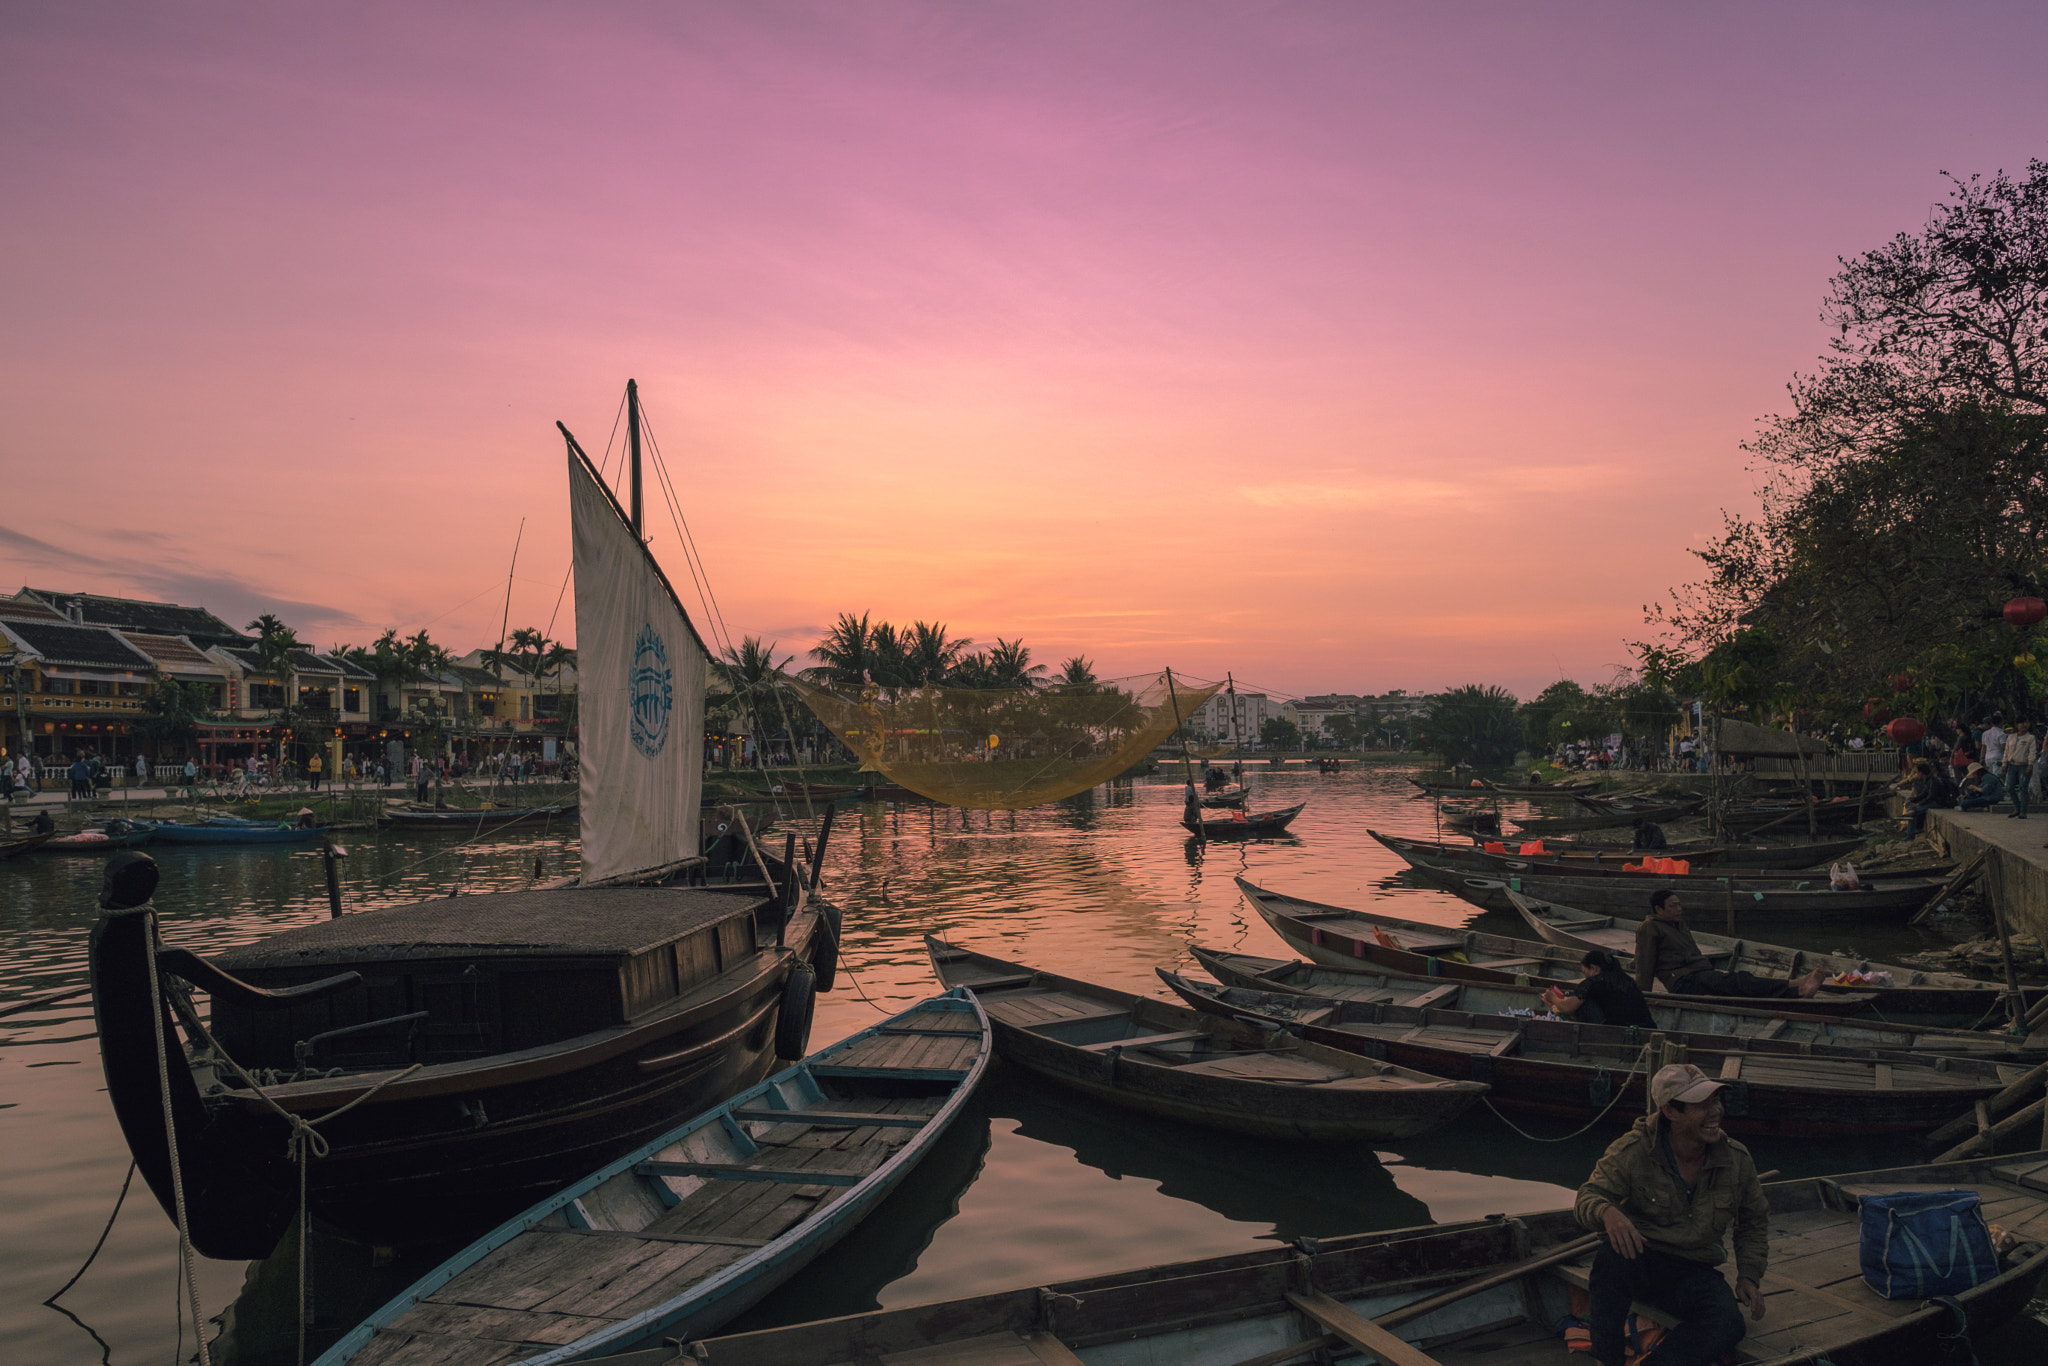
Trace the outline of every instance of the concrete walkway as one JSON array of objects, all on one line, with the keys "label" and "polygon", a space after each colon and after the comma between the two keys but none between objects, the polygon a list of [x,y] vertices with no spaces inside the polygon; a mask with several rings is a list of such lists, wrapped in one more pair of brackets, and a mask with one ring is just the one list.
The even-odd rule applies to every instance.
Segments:
[{"label": "concrete walkway", "polygon": [[1984,851],[1987,861],[1981,888],[2002,907],[2012,933],[2029,934],[2048,941],[2048,846],[2048,814],[2038,810],[2027,819],[2014,819],[2000,809],[1965,812],[1936,809],[1928,813],[1928,831],[1942,834],[1957,861],[1965,861]]}]

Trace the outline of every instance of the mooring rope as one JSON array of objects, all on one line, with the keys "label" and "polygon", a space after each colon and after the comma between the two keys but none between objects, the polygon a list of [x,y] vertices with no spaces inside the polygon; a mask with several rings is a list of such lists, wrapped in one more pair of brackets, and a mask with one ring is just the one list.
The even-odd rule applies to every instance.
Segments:
[{"label": "mooring rope", "polygon": [[200,1366],[211,1366],[210,1354],[204,1337],[203,1318],[192,1255],[188,1216],[174,1122],[170,1077],[170,1061],[166,1049],[162,993],[156,959],[157,939],[153,910],[145,929],[146,970],[158,1062],[160,1096],[171,1173],[176,1221],[179,1234],[179,1259],[184,1292],[190,1297]]},{"label": "mooring rope", "polygon": [[1621,1074],[1625,1084],[1616,1087],[1614,1096],[1587,1124],[1569,1134],[1552,1138],[1544,1138],[1531,1134],[1517,1125],[1492,1104],[1490,1096],[1481,1096],[1482,1102],[1505,1124],[1523,1137],[1532,1141],[1549,1143],[1566,1141],[1580,1136],[1600,1123],[1626,1092],[1625,1078],[1635,1075],[1653,1045],[1645,1044],[1628,1070]]},{"label": "mooring rope", "polygon": [[55,1307],[58,1300],[81,1279],[103,1247],[123,1205],[137,1167],[136,1162],[132,1159],[113,1209],[99,1239],[83,1263],[65,1285],[41,1302],[47,1306]]}]

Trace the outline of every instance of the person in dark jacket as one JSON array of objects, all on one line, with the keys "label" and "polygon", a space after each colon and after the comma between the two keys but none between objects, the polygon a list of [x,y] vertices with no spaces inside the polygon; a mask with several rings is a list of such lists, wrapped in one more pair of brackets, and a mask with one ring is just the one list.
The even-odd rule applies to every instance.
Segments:
[{"label": "person in dark jacket", "polygon": [[[1666,1310],[1682,1322],[1645,1360],[1645,1366],[1704,1366],[1736,1346],[1745,1336],[1742,1306],[1759,1322],[1766,1314],[1761,1282],[1767,1268],[1769,1206],[1750,1151],[1723,1131],[1723,1086],[1690,1064],[1671,1064],[1656,1072],[1649,1089],[1656,1110],[1611,1144],[1578,1194],[1574,1212],[1580,1225],[1605,1237],[1589,1274],[1592,1358],[1603,1366],[1625,1366],[1623,1326],[1631,1301],[1639,1300]],[[1724,1238],[1733,1227],[1737,1280],[1733,1293],[1719,1268],[1727,1256]]]},{"label": "person in dark jacket", "polygon": [[1632,1025],[1655,1028],[1656,1023],[1641,990],[1622,968],[1620,960],[1606,950],[1595,948],[1586,952],[1581,965],[1582,980],[1575,985],[1547,988],[1543,999],[1554,1013],[1591,1024]]},{"label": "person in dark jacket", "polygon": [[1637,850],[1662,850],[1669,846],[1661,826],[1645,818],[1638,818],[1633,825],[1633,847]]},{"label": "person in dark jacket", "polygon": [[1678,994],[1767,998],[1812,997],[1820,986],[1826,971],[1820,967],[1794,980],[1760,977],[1746,971],[1715,969],[1699,948],[1683,918],[1683,904],[1675,889],[1663,888],[1651,894],[1651,915],[1638,925],[1635,952],[1635,982],[1646,993],[1661,978],[1668,991]]}]

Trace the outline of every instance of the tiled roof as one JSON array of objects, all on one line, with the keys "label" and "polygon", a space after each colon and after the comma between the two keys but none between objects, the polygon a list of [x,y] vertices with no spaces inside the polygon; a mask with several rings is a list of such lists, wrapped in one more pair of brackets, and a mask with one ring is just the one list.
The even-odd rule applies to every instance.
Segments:
[{"label": "tiled roof", "polygon": [[514,686],[511,682],[502,679],[493,671],[489,669],[458,664],[451,667],[447,672],[455,677],[471,688],[490,689],[499,689]]},{"label": "tiled roof", "polygon": [[124,640],[147,655],[160,666],[189,670],[217,668],[217,664],[183,637],[159,635],[129,631],[121,633]]},{"label": "tiled roof", "polygon": [[69,620],[64,615],[31,597],[24,595],[0,600],[0,617],[33,620],[62,621]]},{"label": "tiled roof", "polygon": [[106,628],[37,621],[10,620],[5,623],[5,631],[26,645],[47,663],[52,665],[105,668],[131,672],[146,672],[152,667],[149,657],[123,640],[118,634]]},{"label": "tiled roof", "polygon": [[74,606],[82,610],[85,623],[169,635],[185,635],[211,642],[249,639],[245,635],[206,609],[175,604],[28,588],[22,591],[61,613],[68,613]]},{"label": "tiled roof", "polygon": [[[303,648],[292,653],[294,671],[304,674],[339,676],[357,681],[373,681],[374,675],[340,656],[320,654]],[[225,647],[220,651],[254,674],[267,672],[258,651],[254,648]]]}]

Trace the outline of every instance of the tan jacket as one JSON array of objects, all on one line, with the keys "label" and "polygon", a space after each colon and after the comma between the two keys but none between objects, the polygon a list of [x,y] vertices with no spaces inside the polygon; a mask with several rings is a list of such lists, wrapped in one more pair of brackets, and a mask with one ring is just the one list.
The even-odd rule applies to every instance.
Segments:
[{"label": "tan jacket", "polygon": [[1710,1147],[1691,1198],[1663,1150],[1657,1115],[1639,1118],[1629,1133],[1612,1143],[1577,1196],[1574,1216],[1583,1227],[1599,1233],[1605,1210],[1617,1206],[1632,1220],[1651,1248],[1716,1267],[1726,1259],[1723,1237],[1733,1223],[1738,1277],[1761,1283],[1768,1260],[1768,1203],[1748,1148],[1730,1137]]},{"label": "tan jacket", "polygon": [[1635,954],[1635,981],[1645,994],[1653,990],[1655,981],[1661,978],[1668,989],[1674,989],[1676,980],[1712,966],[1699,948],[1685,922],[1670,923],[1659,919],[1653,913],[1637,926]]}]

